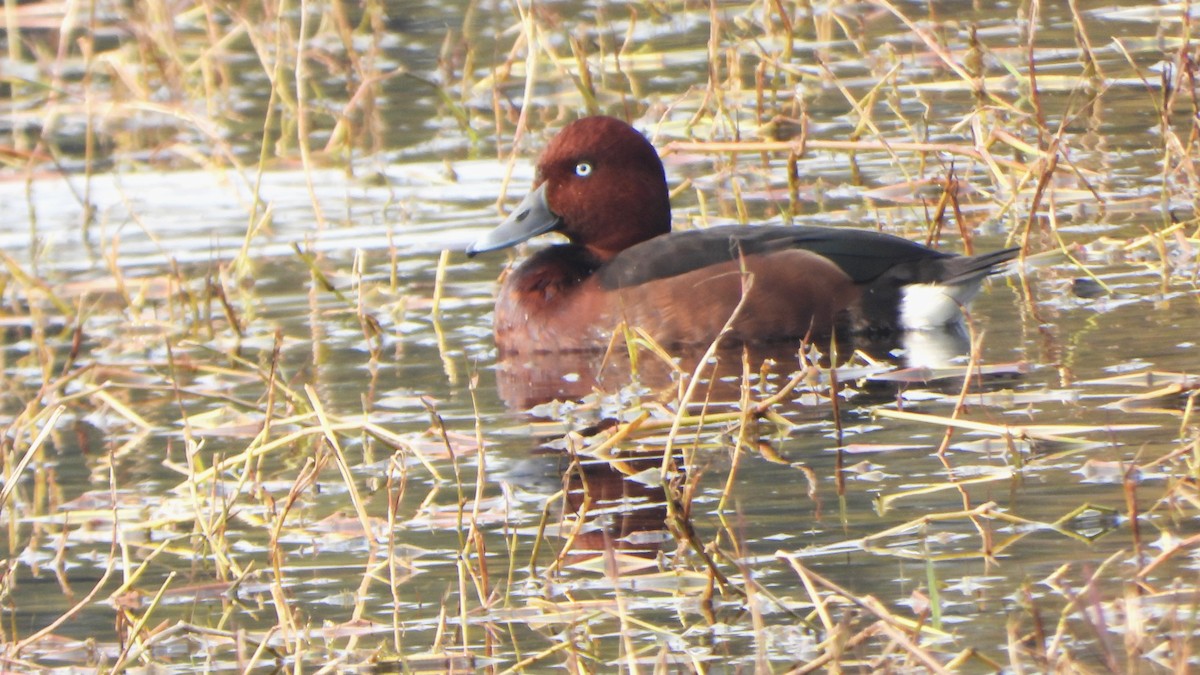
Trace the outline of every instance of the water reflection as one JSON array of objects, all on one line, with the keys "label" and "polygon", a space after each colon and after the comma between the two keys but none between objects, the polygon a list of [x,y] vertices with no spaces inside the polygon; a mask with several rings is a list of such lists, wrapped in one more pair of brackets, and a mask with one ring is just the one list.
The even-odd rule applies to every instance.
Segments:
[{"label": "water reflection", "polygon": [[[634,382],[653,391],[668,392],[672,389],[678,391],[688,375],[696,372],[707,351],[700,348],[678,349],[669,354],[641,348],[632,358],[629,350],[622,346],[605,352],[581,351],[510,355],[499,358],[496,369],[498,395],[511,410],[523,410],[555,400],[576,401],[594,393],[613,394]],[[831,359],[843,363],[852,356],[866,356],[871,360],[904,368],[931,372],[950,367],[969,353],[970,343],[966,329],[959,324],[940,329],[874,336],[856,336],[831,345],[811,356],[808,347],[793,343],[786,343],[720,348],[713,353],[707,367],[698,372],[705,381],[704,391],[711,400],[739,401],[745,375],[762,372],[788,375],[803,367],[807,359],[828,366]]]},{"label": "water reflection", "polygon": [[[652,452],[632,455],[626,443],[624,456],[589,456],[575,441],[601,436],[617,426],[623,399],[649,400],[657,396],[674,409],[683,398],[685,385],[693,375],[702,379],[694,399],[719,407],[735,406],[749,395],[757,403],[779,390],[785,380],[801,370],[810,374],[817,393],[811,397],[794,392],[788,400],[822,404],[830,399],[829,363],[836,358],[845,381],[857,380],[857,390],[871,398],[892,399],[903,389],[914,385],[958,391],[966,371],[962,363],[969,351],[970,337],[963,326],[949,326],[942,330],[913,332],[872,338],[860,336],[829,346],[825,355],[807,345],[783,344],[731,347],[708,353],[700,349],[678,350],[671,355],[642,345],[632,351],[623,347],[605,352],[565,352],[510,356],[496,363],[497,393],[510,409],[540,414],[535,409],[553,401],[582,402],[575,415],[578,426],[589,413],[591,424],[568,435],[558,448],[538,451],[535,459],[541,480],[519,479],[525,486],[535,482],[548,497],[560,490],[558,523],[554,530],[562,542],[556,565],[579,565],[599,559],[606,573],[635,574],[627,558],[618,563],[613,556],[617,552],[652,559],[677,543],[675,528],[691,528],[688,518],[671,518],[682,512],[672,487],[685,480],[688,467],[680,456],[668,463],[675,475],[665,481],[661,471],[665,447],[652,440],[642,441]],[[818,415],[830,415],[830,409],[820,404]],[[981,378],[978,383],[988,386],[997,380]]]},{"label": "water reflection", "polygon": [[652,558],[674,541],[667,530],[666,522],[669,512],[667,492],[656,471],[662,460],[656,457],[609,462],[602,460],[586,460],[570,463],[564,476],[564,521],[574,520],[573,529],[562,533],[567,541],[559,560],[572,563],[615,551]]}]

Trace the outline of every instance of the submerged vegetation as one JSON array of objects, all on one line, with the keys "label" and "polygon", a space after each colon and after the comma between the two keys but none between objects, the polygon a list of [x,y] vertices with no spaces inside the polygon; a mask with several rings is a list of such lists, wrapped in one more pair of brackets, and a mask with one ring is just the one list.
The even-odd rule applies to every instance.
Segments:
[{"label": "submerged vegetation", "polygon": [[[93,2],[6,2],[0,88],[0,461],[0,638],[6,671],[65,666],[186,670],[608,671],[1047,670],[1185,671],[1197,661],[1200,441],[1197,433],[1200,101],[1191,4],[912,2],[476,2]],[[656,142],[669,168],[678,227],[765,220],[877,228],[958,251],[1022,245],[1021,266],[992,285],[944,359],[921,359],[944,346],[908,340],[896,357],[800,352],[671,355],[635,337],[609,354],[496,364],[489,331],[496,266],[457,254],[530,179],[529,160],[564,121],[596,112],[627,118]]]}]

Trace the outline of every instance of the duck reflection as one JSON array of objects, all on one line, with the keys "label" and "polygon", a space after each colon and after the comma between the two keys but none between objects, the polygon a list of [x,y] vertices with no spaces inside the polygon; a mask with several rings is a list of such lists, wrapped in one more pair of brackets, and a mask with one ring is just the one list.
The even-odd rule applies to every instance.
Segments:
[{"label": "duck reflection", "polygon": [[[614,459],[583,456],[561,449],[535,452],[524,465],[537,465],[543,479],[526,474],[509,477],[528,488],[539,482],[547,495],[560,486],[557,525],[549,529],[563,541],[558,564],[573,564],[615,552],[652,559],[686,538],[687,518],[672,516],[684,512],[674,487],[687,477],[680,457],[671,464],[675,473],[667,483],[661,479],[662,456],[657,453]],[[626,394],[647,401],[647,392],[661,392],[666,400],[678,400],[682,382],[686,382],[706,355],[703,351],[679,351],[668,357],[651,349],[639,350],[635,369],[625,347],[605,354],[594,352],[561,352],[515,356],[499,361],[496,372],[499,395],[511,409],[529,410],[551,401],[583,401],[579,406],[565,408],[576,425],[593,425],[571,433],[567,444],[610,431]],[[878,360],[877,373],[910,373],[866,384],[875,396],[890,397],[926,372],[946,367],[969,351],[969,339],[962,327],[950,327],[944,330],[912,332],[869,341],[860,338],[836,345],[829,352],[845,357],[856,351]],[[793,344],[717,349],[701,371],[702,389],[698,397],[712,405],[738,405],[748,380],[755,384],[754,396],[767,398],[770,379],[761,376],[775,375],[780,386],[791,375],[820,359],[826,367],[831,359]],[[563,411],[556,408],[551,417],[562,418]],[[897,365],[910,370],[895,371]]]},{"label": "duck reflection", "polygon": [[652,559],[676,543],[667,524],[676,509],[672,503],[673,486],[685,477],[677,470],[666,484],[660,478],[661,456],[630,457],[610,461],[573,455],[557,451],[540,451],[510,468],[506,479],[549,497],[551,510],[544,534],[561,542],[557,565],[571,565],[617,552]]},{"label": "duck reflection", "polygon": [[673,546],[674,540],[666,526],[670,511],[666,486],[659,480],[642,478],[652,474],[657,478],[660,458],[625,461],[618,465],[601,460],[576,462],[564,475],[564,509],[576,517],[578,526],[569,532],[571,558],[587,558],[599,553],[616,550],[635,555],[655,557],[664,546]]},{"label": "duck reflection", "polygon": [[[607,352],[581,351],[516,354],[501,357],[496,367],[497,391],[504,402],[511,410],[525,410],[553,400],[570,401],[580,400],[596,392],[614,394],[635,380],[642,386],[655,391],[668,391],[694,372],[705,352],[700,349],[675,350],[669,358],[642,349],[635,368],[625,346]],[[936,330],[910,331],[869,338],[862,336],[832,344],[820,351],[841,361],[853,353],[861,353],[874,360],[911,369],[942,369],[969,352],[969,337],[962,325],[950,325]],[[802,356],[808,351],[793,342],[719,348],[712,356],[712,360],[702,374],[710,399],[725,401],[739,401],[742,376],[748,367],[753,372],[767,371],[787,375],[805,366]],[[820,356],[821,365],[829,365],[830,356]]]}]

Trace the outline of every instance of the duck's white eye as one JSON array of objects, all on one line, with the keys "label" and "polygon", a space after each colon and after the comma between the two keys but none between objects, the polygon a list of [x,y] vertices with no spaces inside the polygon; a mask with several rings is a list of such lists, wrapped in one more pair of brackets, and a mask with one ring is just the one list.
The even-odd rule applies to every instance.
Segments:
[{"label": "duck's white eye", "polygon": [[576,165],[575,170],[576,175],[580,177],[587,177],[592,173],[593,167],[591,163],[587,162],[581,162]]}]

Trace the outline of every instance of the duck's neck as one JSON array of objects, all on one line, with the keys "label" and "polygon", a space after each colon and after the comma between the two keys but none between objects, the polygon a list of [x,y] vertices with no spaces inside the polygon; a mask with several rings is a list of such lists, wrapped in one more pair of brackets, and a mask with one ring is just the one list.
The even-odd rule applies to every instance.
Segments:
[{"label": "duck's neck", "polygon": [[540,296],[543,302],[547,302],[563,294],[592,275],[606,260],[588,248],[574,244],[560,244],[541,249],[511,272],[505,284],[521,295]]},{"label": "duck's neck", "polygon": [[637,245],[671,233],[669,211],[661,220],[634,228],[623,228],[617,231],[623,236],[606,237],[596,241],[591,241],[586,245],[586,249],[591,259],[603,263],[608,262],[624,251]]}]

